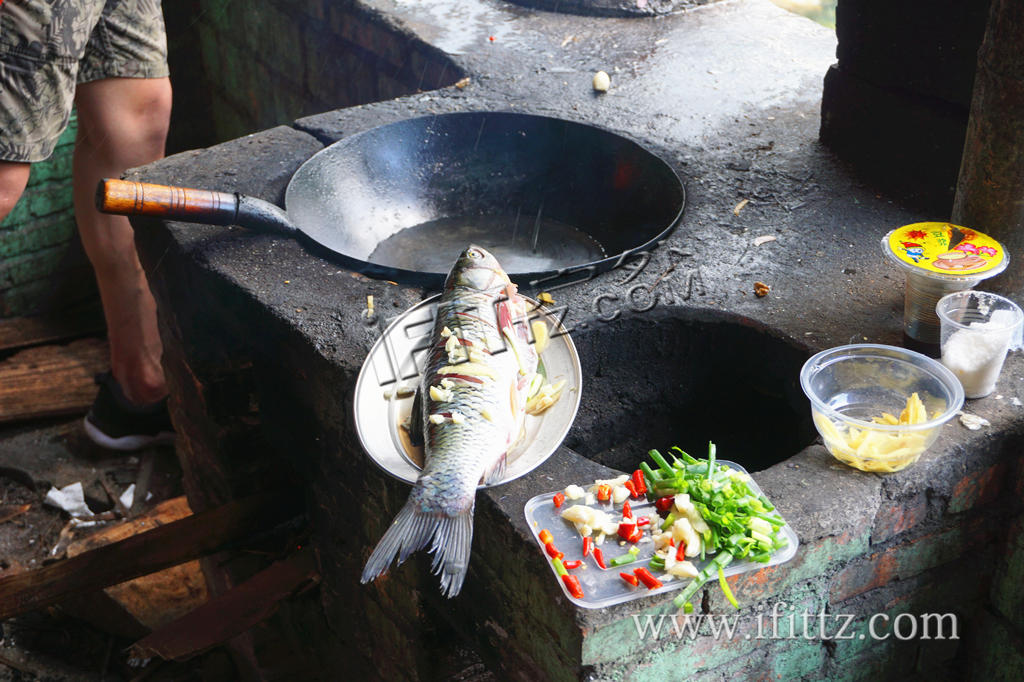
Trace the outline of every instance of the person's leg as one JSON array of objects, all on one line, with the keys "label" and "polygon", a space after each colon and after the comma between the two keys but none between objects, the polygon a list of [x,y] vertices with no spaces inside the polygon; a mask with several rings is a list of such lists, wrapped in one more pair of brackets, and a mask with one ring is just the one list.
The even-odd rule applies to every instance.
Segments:
[{"label": "person's leg", "polygon": [[128,168],[149,163],[162,157],[170,118],[171,90],[168,78],[109,78],[77,85],[76,98],[79,126],[73,162],[73,180],[75,213],[83,245],[95,270],[108,328],[112,373],[128,400],[136,404],[148,404],[163,398],[167,392],[160,360],[162,349],[157,327],[156,306],[135,249],[132,228],[126,218],[98,213],[94,204],[95,187],[103,177],[118,177]]},{"label": "person's leg", "polygon": [[27,184],[30,172],[30,163],[0,161],[0,222],[1,224],[17,203]]}]

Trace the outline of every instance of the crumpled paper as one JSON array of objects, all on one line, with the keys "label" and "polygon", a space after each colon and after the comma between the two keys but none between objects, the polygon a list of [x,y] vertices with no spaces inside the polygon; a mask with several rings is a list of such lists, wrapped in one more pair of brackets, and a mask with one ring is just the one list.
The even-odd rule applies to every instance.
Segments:
[{"label": "crumpled paper", "polygon": [[83,486],[81,482],[76,482],[59,489],[51,486],[44,499],[44,503],[60,509],[69,513],[73,519],[86,520],[92,519],[95,515],[85,502]]}]

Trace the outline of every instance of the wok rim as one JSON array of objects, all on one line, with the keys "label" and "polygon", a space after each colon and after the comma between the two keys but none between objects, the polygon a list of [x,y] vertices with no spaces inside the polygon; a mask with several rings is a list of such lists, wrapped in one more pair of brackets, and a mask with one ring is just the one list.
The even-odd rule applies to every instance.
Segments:
[{"label": "wok rim", "polygon": [[[593,124],[548,115],[509,111],[474,110],[414,116],[375,126],[338,139],[306,159],[292,175],[285,191],[285,211],[290,215],[292,191],[304,170],[319,162],[318,158],[338,153],[335,149],[342,145],[358,144],[360,139],[371,134],[380,134],[383,129],[431,119],[479,116],[498,116],[540,120],[571,125],[593,130],[599,135],[609,135],[624,141],[655,161],[661,171],[667,171],[672,188],[678,188],[678,205],[667,225],[643,243],[597,260],[553,270],[525,272],[508,272],[509,277],[518,285],[532,291],[543,283],[569,277],[581,272],[591,271],[596,274],[612,269],[631,255],[646,251],[663,241],[680,223],[685,210],[687,197],[685,184],[677,171],[660,155],[634,139],[619,132]],[[441,287],[448,272],[420,271],[375,263],[346,254],[324,244],[309,234],[302,225],[295,225],[302,240],[316,245],[318,249],[329,254],[354,271],[375,279],[390,279],[399,283],[427,287]]]}]

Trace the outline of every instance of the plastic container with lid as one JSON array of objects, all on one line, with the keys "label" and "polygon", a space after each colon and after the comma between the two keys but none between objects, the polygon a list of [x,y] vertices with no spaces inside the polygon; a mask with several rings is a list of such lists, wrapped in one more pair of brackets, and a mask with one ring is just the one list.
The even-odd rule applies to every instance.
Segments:
[{"label": "plastic container with lid", "polygon": [[1003,246],[991,237],[971,229],[942,222],[923,222],[904,226],[891,231],[881,240],[882,252],[906,274],[904,318],[904,332],[909,339],[937,353],[940,341],[940,323],[935,311],[938,300],[947,294],[973,288],[978,282],[999,274],[1007,267],[1009,258]]}]

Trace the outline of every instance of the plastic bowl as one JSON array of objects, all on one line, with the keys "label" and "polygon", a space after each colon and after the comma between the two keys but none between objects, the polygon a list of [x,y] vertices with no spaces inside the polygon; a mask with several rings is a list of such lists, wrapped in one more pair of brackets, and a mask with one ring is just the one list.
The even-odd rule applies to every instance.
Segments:
[{"label": "plastic bowl", "polygon": [[[862,471],[883,472],[898,471],[916,462],[937,437],[941,426],[955,416],[964,404],[964,390],[954,374],[940,363],[924,355],[898,347],[874,344],[855,344],[833,348],[816,354],[805,363],[800,374],[801,387],[811,402],[813,421],[829,452],[837,459]],[[879,423],[885,413],[900,418],[914,392],[920,398],[926,412],[917,423]]]}]

